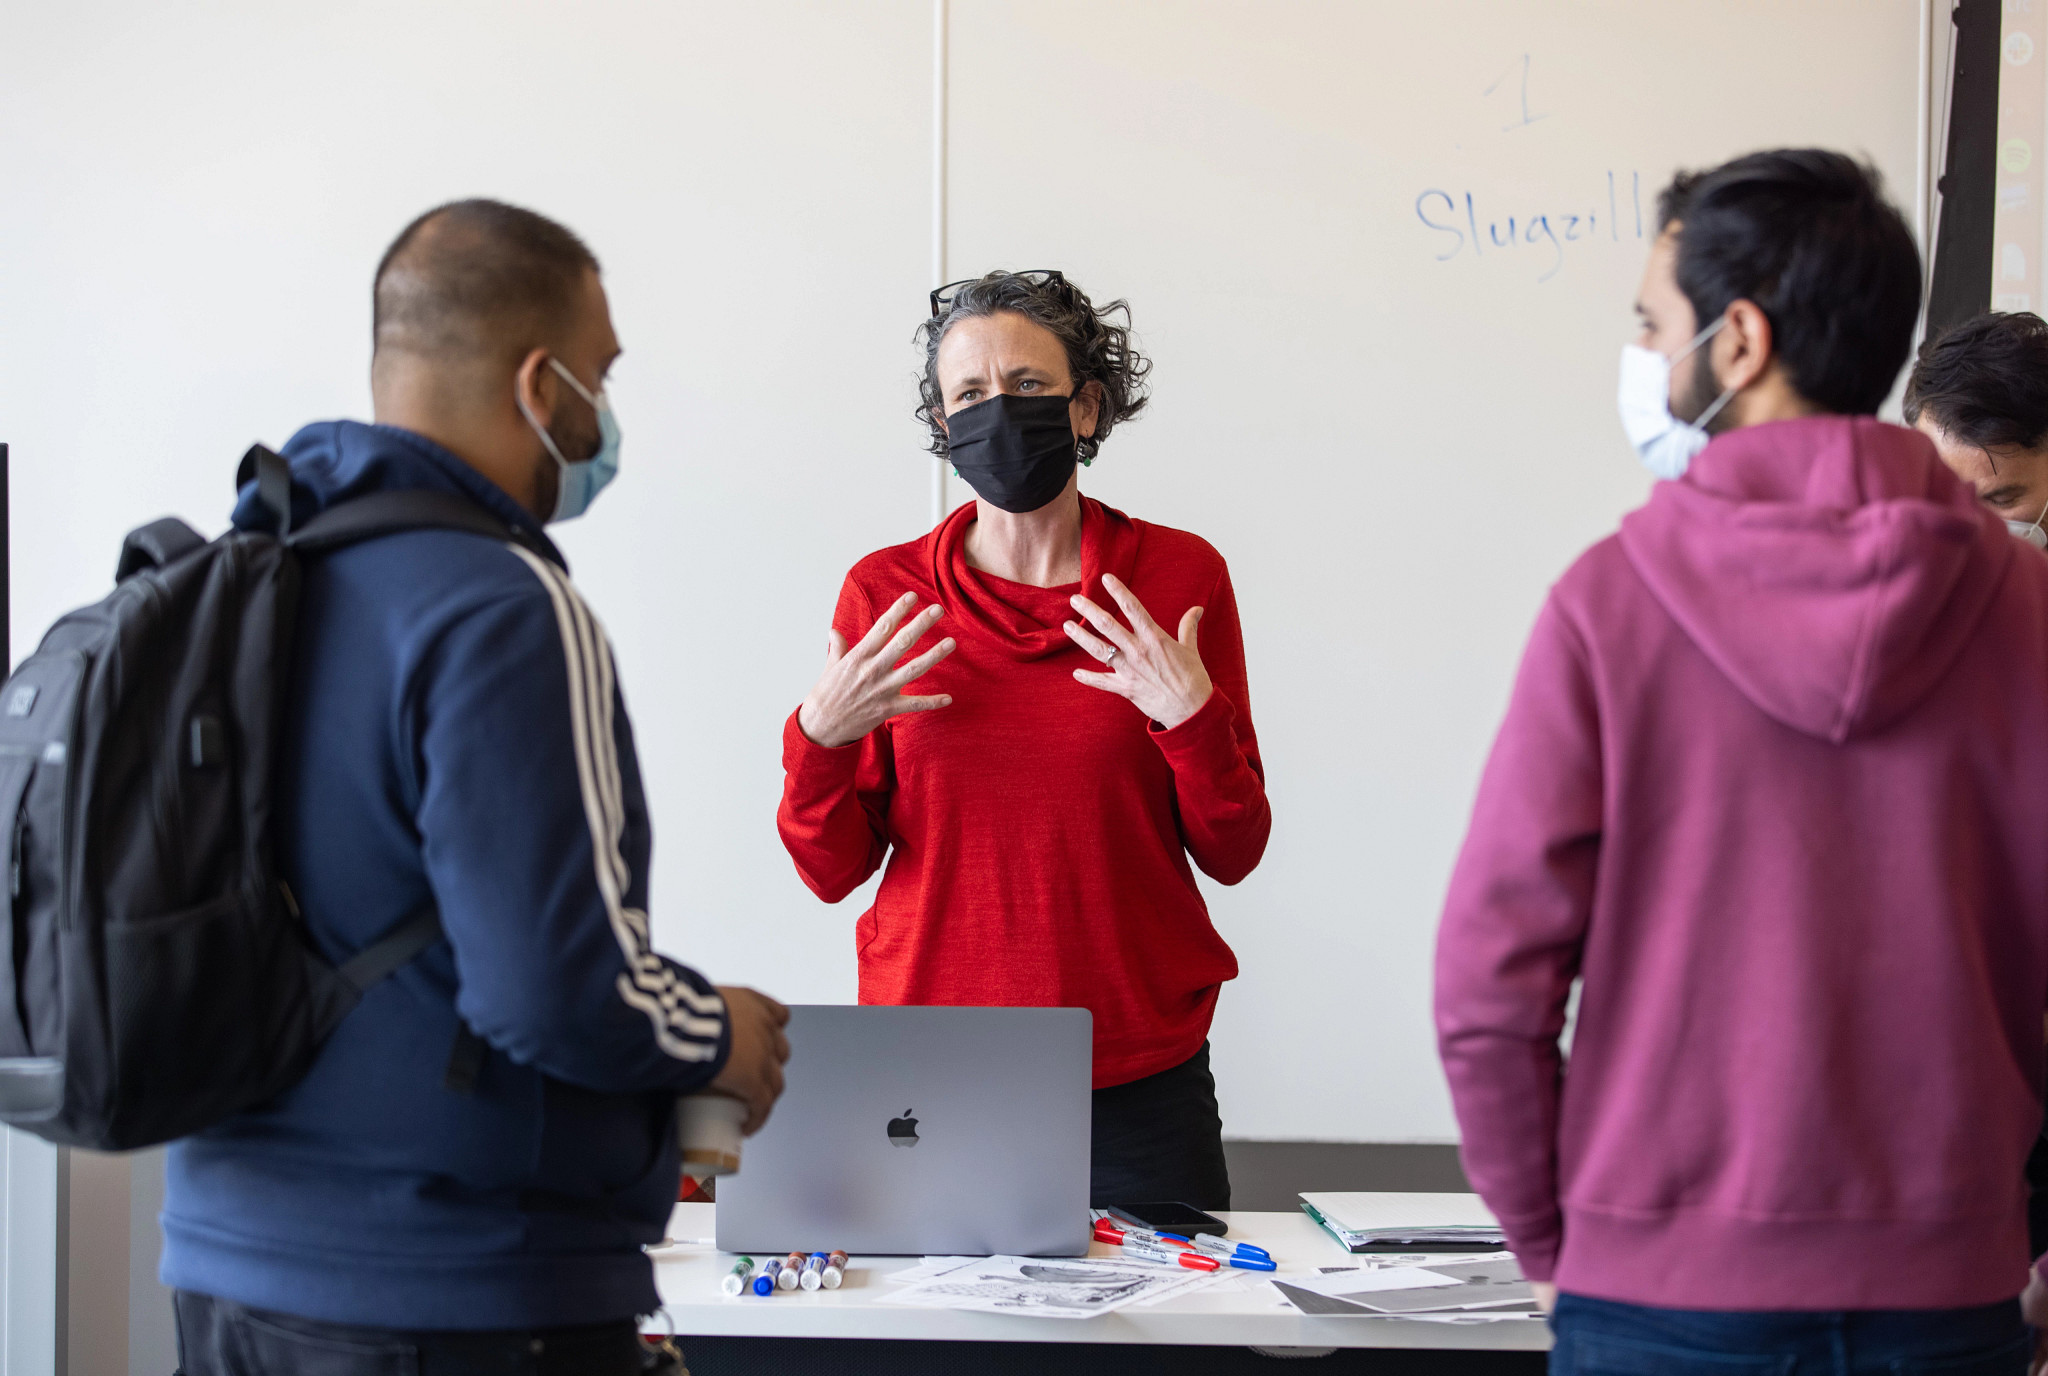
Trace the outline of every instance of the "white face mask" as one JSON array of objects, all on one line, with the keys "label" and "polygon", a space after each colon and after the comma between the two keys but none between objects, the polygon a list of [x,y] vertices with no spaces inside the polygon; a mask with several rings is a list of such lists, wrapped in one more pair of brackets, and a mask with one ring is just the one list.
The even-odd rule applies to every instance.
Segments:
[{"label": "white face mask", "polygon": [[1735,394],[1733,388],[1724,391],[1694,422],[1679,421],[1670,410],[1670,370],[1726,325],[1726,315],[1698,333],[1676,358],[1669,359],[1654,350],[1631,344],[1622,347],[1618,407],[1623,428],[1645,467],[1659,479],[1674,480],[1683,476],[1694,456],[1707,445],[1711,437],[1705,428]]},{"label": "white face mask", "polygon": [[2044,504],[2041,514],[2031,523],[2009,520],[2005,521],[2011,534],[2038,549],[2048,550],[2048,531],[2044,531],[2043,524],[2044,519],[2048,519],[2048,504]]}]

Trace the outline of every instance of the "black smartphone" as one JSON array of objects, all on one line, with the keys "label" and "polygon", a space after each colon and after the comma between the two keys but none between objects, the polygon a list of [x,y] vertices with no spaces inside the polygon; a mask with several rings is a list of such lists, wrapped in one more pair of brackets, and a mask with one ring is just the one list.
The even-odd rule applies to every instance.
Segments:
[{"label": "black smartphone", "polygon": [[1119,1221],[1154,1231],[1190,1236],[1199,1233],[1208,1233],[1220,1236],[1227,1234],[1227,1225],[1217,1217],[1184,1202],[1174,1201],[1149,1202],[1107,1206],[1106,1213]]}]

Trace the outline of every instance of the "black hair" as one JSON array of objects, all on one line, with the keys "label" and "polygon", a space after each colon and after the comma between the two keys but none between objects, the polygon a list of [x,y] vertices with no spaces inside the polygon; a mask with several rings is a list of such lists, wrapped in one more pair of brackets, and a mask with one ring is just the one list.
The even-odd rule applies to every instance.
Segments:
[{"label": "black hair", "polygon": [[374,346],[440,356],[516,357],[552,341],[575,308],[586,276],[600,268],[590,249],[569,229],[535,212],[489,199],[469,199],[442,205],[419,216],[397,236],[379,263],[373,285]]},{"label": "black hair", "polygon": [[1753,301],[1770,321],[1776,354],[1796,392],[1829,413],[1872,414],[1883,403],[1909,353],[1921,298],[1921,261],[1912,233],[1898,210],[1886,199],[1875,167],[1823,149],[1786,149],[1750,154],[1709,170],[1679,173],[1658,199],[1659,230],[1676,227],[1676,282],[1691,303],[1699,328],[1712,324],[1737,298]]},{"label": "black hair", "polygon": [[1964,443],[1984,449],[2006,446],[2036,448],[2048,440],[2048,323],[2033,313],[1989,312],[1959,323],[1923,344],[1907,384],[1903,405],[1906,421],[1917,424],[1924,412],[1941,429]]},{"label": "black hair", "polygon": [[960,320],[1011,311],[1052,332],[1064,348],[1076,395],[1089,381],[1099,385],[1101,397],[1093,436],[1077,438],[1077,455],[1082,462],[1091,461],[1114,425],[1139,415],[1149,400],[1145,381],[1152,364],[1131,345],[1129,303],[1119,298],[1098,309],[1078,287],[1060,276],[994,270],[956,290],[938,313],[919,326],[916,337],[924,354],[917,415],[929,428],[929,450],[942,458],[949,452],[947,433],[936,418],[944,412],[944,394],[937,377],[937,352],[946,333]]}]

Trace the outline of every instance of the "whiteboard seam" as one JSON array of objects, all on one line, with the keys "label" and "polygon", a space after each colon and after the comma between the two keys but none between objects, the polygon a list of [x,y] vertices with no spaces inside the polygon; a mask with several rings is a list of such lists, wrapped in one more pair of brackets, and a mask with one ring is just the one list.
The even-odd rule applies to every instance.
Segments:
[{"label": "whiteboard seam", "polygon": [[[933,0],[932,138],[931,147],[931,282],[934,290],[947,282],[948,116],[948,42],[949,0]],[[934,455],[930,482],[930,527],[935,527],[944,519],[947,506],[946,460]]]},{"label": "whiteboard seam", "polygon": [[1932,65],[1934,0],[1921,0],[1920,9],[1918,107],[1916,150],[1916,223],[1924,257],[1931,265],[1932,245],[1929,237],[1931,192],[1929,184],[1933,78]]}]

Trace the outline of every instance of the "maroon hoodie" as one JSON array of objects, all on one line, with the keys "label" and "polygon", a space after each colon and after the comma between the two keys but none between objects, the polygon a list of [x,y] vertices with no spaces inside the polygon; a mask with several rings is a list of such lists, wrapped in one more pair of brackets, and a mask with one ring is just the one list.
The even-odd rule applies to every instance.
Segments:
[{"label": "maroon hoodie", "polygon": [[[2028,1275],[2022,1165],[2040,1126],[2048,984],[2048,560],[2012,538],[1917,433],[1868,418],[1810,417],[1724,434],[1558,581],[1533,630],[1448,897],[1437,955],[1437,1024],[1470,1178],[1505,1227],[1528,1275],[1572,1293],[1648,1305],[1713,1309],[1925,1308],[1992,1303],[2018,1294]],[[1573,977],[1584,976],[1567,1071],[1557,1043]]]}]

